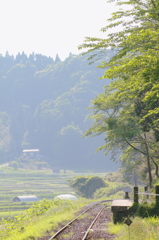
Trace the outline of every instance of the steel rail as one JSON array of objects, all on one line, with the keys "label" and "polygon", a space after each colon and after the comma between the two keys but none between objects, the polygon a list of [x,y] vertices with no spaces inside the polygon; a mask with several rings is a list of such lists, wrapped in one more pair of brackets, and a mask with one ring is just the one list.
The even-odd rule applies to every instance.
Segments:
[{"label": "steel rail", "polygon": [[94,224],[97,220],[104,209],[105,208],[108,206],[104,206],[97,215],[90,225],[85,234],[83,238],[81,239],[84,240],[85,240],[88,235],[90,230]]},{"label": "steel rail", "polygon": [[50,236],[52,237],[47,240],[51,240],[58,236],[60,233],[70,225],[81,216],[92,208],[101,203],[106,202],[113,201],[111,200],[102,200],[104,201],[99,201],[94,204],[90,207],[84,211],[71,221],[69,222],[58,231],[52,236]]}]

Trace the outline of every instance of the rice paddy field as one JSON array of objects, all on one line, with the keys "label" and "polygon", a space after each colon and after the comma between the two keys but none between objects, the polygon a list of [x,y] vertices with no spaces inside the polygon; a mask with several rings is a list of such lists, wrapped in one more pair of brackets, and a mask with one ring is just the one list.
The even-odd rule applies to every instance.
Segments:
[{"label": "rice paddy field", "polygon": [[104,176],[106,173],[93,173],[95,174],[89,173],[75,173],[71,171],[65,171],[61,170],[59,174],[54,174],[51,169],[45,170],[18,170],[20,169],[15,170],[9,167],[0,170],[0,219],[10,217],[21,214],[23,212],[31,206],[34,202],[13,202],[13,198],[17,196],[30,195],[35,195],[41,199],[52,199],[60,194],[72,193],[73,194],[72,190],[68,185],[68,180],[78,175],[82,175],[87,174]]}]

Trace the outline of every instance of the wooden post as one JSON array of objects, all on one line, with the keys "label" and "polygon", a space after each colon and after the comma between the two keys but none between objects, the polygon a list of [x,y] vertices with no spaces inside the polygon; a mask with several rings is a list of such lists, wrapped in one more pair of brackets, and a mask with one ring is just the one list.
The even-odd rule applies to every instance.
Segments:
[{"label": "wooden post", "polygon": [[129,194],[128,192],[125,192],[125,199],[130,199]]},{"label": "wooden post", "polygon": [[138,187],[134,187],[134,204],[138,204]]},{"label": "wooden post", "polygon": [[[144,187],[145,193],[147,193],[148,190],[148,186],[146,186]],[[148,194],[147,196],[146,194],[146,200],[149,198]]]},{"label": "wooden post", "polygon": [[[156,208],[159,209],[159,196],[156,196]],[[155,193],[158,194],[159,194],[159,185],[156,185],[155,188]]]},{"label": "wooden post", "polygon": [[149,189],[148,188],[146,185],[144,188],[145,192]]}]

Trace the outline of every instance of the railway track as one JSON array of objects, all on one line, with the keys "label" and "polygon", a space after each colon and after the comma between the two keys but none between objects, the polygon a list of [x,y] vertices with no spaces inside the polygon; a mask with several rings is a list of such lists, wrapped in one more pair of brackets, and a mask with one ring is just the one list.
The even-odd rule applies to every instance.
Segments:
[{"label": "railway track", "polygon": [[110,220],[110,210],[106,204],[109,201],[100,201],[90,206],[84,211],[71,221],[64,226],[53,235],[54,236],[41,238],[38,240],[54,240],[52,239],[61,240],[83,240],[96,239],[94,240],[101,239],[113,239],[114,235],[107,233],[106,229],[106,225]]}]

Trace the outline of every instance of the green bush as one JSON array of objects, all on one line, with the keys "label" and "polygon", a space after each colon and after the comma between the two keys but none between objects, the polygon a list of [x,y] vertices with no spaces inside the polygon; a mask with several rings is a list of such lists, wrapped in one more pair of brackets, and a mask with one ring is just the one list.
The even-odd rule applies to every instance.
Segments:
[{"label": "green bush", "polygon": [[156,206],[156,204],[152,203],[154,204],[147,205],[149,204],[138,204],[135,209],[135,216],[138,216],[144,218],[159,216],[159,210]]},{"label": "green bush", "polygon": [[103,179],[103,178],[96,176],[83,176],[81,177],[77,177],[69,182],[70,187],[72,187],[76,193],[78,195],[85,198],[93,198],[93,196],[96,190],[107,186],[106,182]]}]

